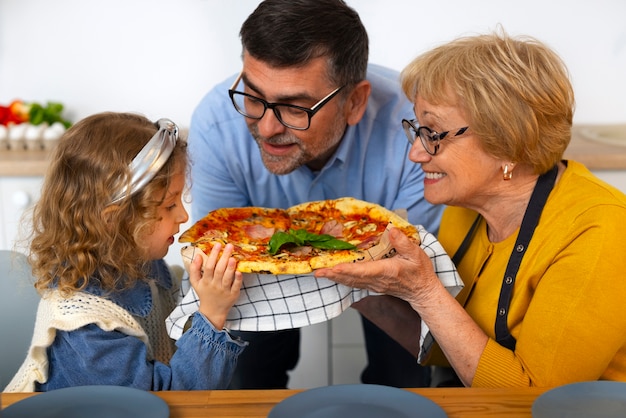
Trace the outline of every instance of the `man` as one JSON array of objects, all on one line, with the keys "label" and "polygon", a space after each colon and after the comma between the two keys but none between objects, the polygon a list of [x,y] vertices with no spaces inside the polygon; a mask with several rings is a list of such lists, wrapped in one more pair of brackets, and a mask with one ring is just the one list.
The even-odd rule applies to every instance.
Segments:
[{"label": "man", "polygon": [[[286,208],[304,202],[349,196],[379,204],[391,209],[407,209],[409,220],[436,234],[442,208],[430,206],[423,198],[423,171],[407,159],[409,147],[401,127],[401,119],[414,117],[411,105],[402,95],[396,72],[378,66],[368,65],[368,36],[357,13],[340,0],[265,0],[245,21],[240,32],[243,48],[243,68],[241,73],[218,85],[204,97],[194,112],[189,133],[189,148],[192,161],[192,219],[198,220],[212,210],[221,207],[257,206]],[[300,330],[294,329],[275,332],[235,332],[251,344],[240,357],[231,388],[287,388],[288,372],[296,366],[299,356]],[[364,332],[369,363],[362,376],[362,382],[402,387],[420,387],[428,384],[428,370],[420,367],[412,356],[384,333],[364,319]]]}]

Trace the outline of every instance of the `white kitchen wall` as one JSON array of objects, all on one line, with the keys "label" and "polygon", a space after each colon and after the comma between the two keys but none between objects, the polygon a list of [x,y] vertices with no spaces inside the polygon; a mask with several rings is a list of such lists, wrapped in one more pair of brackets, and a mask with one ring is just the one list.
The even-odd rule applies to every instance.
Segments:
[{"label": "white kitchen wall", "polygon": [[[240,49],[238,30],[245,17],[257,6],[257,0],[0,0],[0,105],[17,98],[29,101],[57,100],[65,103],[70,118],[74,120],[96,112],[107,110],[141,112],[152,118],[168,116],[183,126],[187,125],[194,106],[211,86],[240,68]],[[626,123],[626,0],[530,0],[520,1],[490,0],[449,0],[427,1],[403,0],[347,0],[361,15],[370,35],[372,61],[400,69],[420,52],[460,35],[493,30],[500,23],[511,34],[530,34],[548,43],[559,52],[569,67],[577,94],[576,123]]]}]

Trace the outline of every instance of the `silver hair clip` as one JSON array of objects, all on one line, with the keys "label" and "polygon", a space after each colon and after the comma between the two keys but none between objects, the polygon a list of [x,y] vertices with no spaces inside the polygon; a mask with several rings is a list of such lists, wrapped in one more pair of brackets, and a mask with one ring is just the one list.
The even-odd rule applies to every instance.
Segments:
[{"label": "silver hair clip", "polygon": [[131,196],[143,188],[156,174],[164,165],[172,153],[178,139],[178,126],[172,121],[166,118],[162,118],[157,121],[158,131],[140,151],[133,159],[129,166],[132,176],[130,187],[123,185],[119,191],[114,194],[111,204],[117,203],[127,197]]}]

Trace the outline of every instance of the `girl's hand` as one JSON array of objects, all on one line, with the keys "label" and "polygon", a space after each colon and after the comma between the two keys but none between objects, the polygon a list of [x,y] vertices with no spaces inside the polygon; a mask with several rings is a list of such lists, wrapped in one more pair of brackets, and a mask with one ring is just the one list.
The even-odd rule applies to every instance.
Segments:
[{"label": "girl's hand", "polygon": [[226,244],[220,257],[220,252],[223,247],[219,244],[215,244],[207,258],[199,254],[195,256],[189,267],[190,282],[199,297],[199,310],[213,325],[218,331],[223,329],[228,313],[239,296],[243,278],[242,273],[236,270],[237,260],[231,257],[233,250],[232,244]]}]

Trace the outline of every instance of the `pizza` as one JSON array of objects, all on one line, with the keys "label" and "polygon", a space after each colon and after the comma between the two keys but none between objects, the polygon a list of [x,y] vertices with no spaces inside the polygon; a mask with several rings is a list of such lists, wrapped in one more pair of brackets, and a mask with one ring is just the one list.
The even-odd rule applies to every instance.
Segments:
[{"label": "pizza", "polygon": [[233,255],[238,261],[237,270],[246,273],[285,274],[307,274],[318,268],[329,267],[341,263],[375,259],[392,255],[393,250],[385,239],[385,231],[391,225],[400,229],[418,244],[420,239],[416,228],[397,213],[376,204],[346,197],[338,199],[307,202],[285,209],[256,207],[222,208],[212,211],[180,235],[179,242],[191,244],[181,249],[186,266],[195,253],[208,254],[215,243],[232,244],[235,248]]}]

